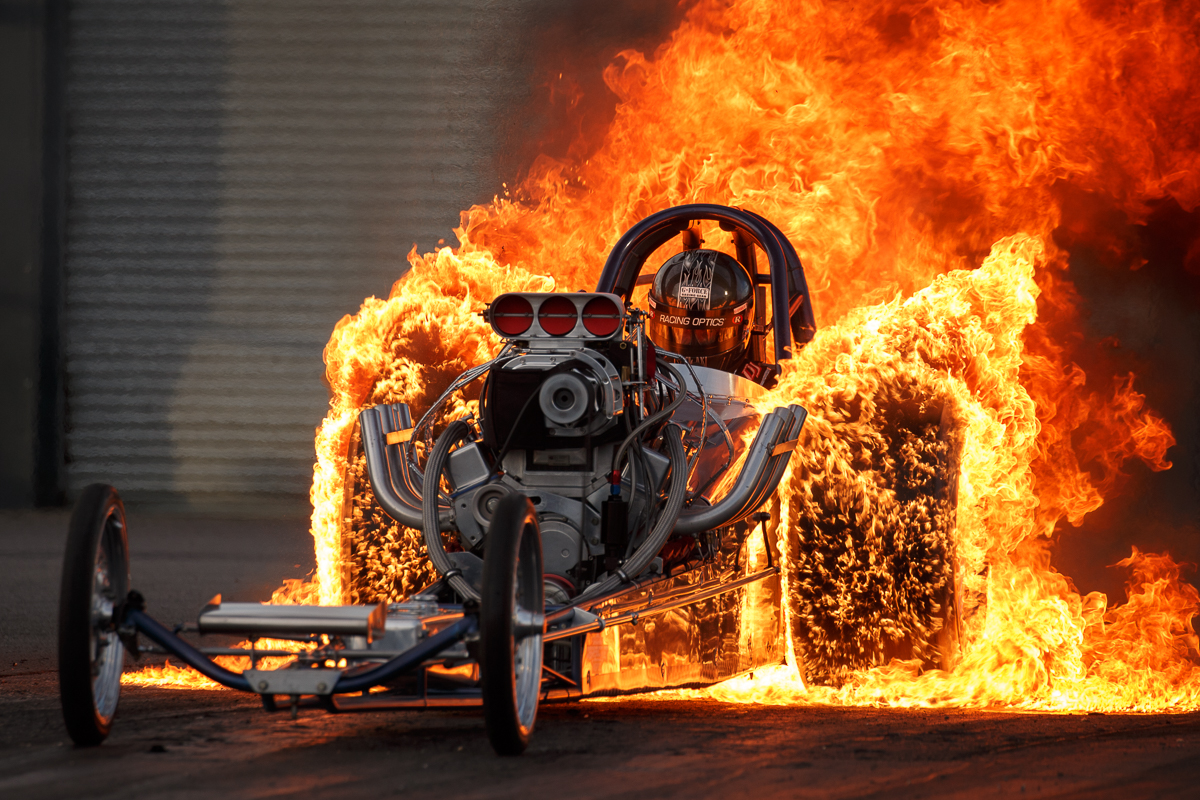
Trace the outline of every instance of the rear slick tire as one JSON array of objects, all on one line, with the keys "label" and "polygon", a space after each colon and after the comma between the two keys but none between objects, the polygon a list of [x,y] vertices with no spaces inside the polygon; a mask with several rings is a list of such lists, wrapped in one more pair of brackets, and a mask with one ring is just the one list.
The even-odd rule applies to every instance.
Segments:
[{"label": "rear slick tire", "polygon": [[[954,543],[962,436],[952,407],[913,383],[876,396],[872,410],[849,422],[874,431],[872,439],[833,435],[803,455],[799,473],[809,494],[804,503],[793,504],[794,537],[788,537],[785,561],[791,640],[806,683],[841,687],[856,672],[899,660],[919,662],[920,669],[952,670],[957,662],[961,636],[962,602]],[[851,466],[819,471],[826,460]]]},{"label": "rear slick tire", "polygon": [[519,755],[526,749],[534,726],[540,694],[543,651],[544,613],[543,565],[539,525],[534,507],[524,494],[514,493],[501,498],[495,510],[486,539],[480,607],[480,669],[484,716],[489,739],[496,753],[503,756]]},{"label": "rear slick tire", "polygon": [[58,650],[60,694],[65,723],[71,739],[79,746],[97,746],[108,736],[117,710],[124,659],[124,647],[115,628],[114,614],[129,592],[130,581],[127,537],[123,504],[114,488],[104,484],[92,484],[83,491],[72,514],[66,546],[60,596]]}]

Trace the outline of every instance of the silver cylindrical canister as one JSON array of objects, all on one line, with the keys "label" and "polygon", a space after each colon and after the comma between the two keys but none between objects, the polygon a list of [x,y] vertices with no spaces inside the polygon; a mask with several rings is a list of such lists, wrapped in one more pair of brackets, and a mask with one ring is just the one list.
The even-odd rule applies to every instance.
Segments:
[{"label": "silver cylindrical canister", "polygon": [[209,605],[199,614],[198,625],[201,633],[219,633],[266,637],[286,638],[316,634],[367,636],[370,641],[383,633],[386,623],[386,605],[317,606],[297,605],[275,605],[239,602],[223,603],[218,601]]}]

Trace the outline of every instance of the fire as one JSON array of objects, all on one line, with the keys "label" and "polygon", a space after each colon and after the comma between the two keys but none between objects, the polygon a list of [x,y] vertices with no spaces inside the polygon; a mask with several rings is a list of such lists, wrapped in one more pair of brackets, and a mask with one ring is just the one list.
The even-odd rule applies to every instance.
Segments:
[{"label": "fire", "polygon": [[[187,666],[176,666],[167,659],[163,665],[149,666],[138,671],[122,674],[122,685],[132,685],[165,688],[211,689],[224,689],[222,685],[209,679]],[[241,656],[215,656],[214,661],[221,667],[236,672],[250,668],[250,658]],[[297,651],[301,649],[295,642],[284,640],[260,639],[255,643],[256,649],[289,650]],[[276,669],[293,662],[293,657],[269,656],[256,659],[256,669]],[[235,646],[248,648],[250,643],[245,641]]]},{"label": "fire", "polygon": [[[1200,114],[1191,101],[1200,89],[1196,0],[1100,4],[1068,1],[826,3],[819,0],[701,0],[655,53],[620,52],[604,76],[619,103],[600,139],[576,141],[568,159],[539,157],[509,194],[463,212],[458,248],[408,256],[411,268],[385,300],[373,298],[338,324],[325,351],[331,409],[317,433],[312,525],[318,565],[315,583],[296,588],[326,603],[403,597],[429,578],[420,537],[381,518],[354,488],[362,469],[353,436],[356,413],[374,403],[404,401],[421,411],[461,370],[488,359],[499,347],[477,312],[497,293],[592,287],[610,246],[636,220],[673,204],[707,202],[746,207],[776,222],[795,244],[807,269],[821,328],[816,340],[788,364],[771,400],[810,408],[806,437],[781,490],[778,507],[789,649],[805,612],[805,584],[816,579],[801,547],[824,535],[812,508],[867,509],[898,529],[916,531],[946,509],[903,505],[871,482],[879,447],[889,447],[886,404],[935,403],[953,417],[960,474],[950,542],[928,542],[953,551],[954,572],[878,589],[914,609],[938,606],[920,587],[954,585],[963,605],[958,659],[952,671],[922,669],[913,661],[867,664],[837,675],[832,688],[804,681],[826,645],[809,639],[810,653],[789,650],[789,666],[718,686],[710,694],[733,701],[1156,710],[1200,707],[1197,640],[1190,624],[1200,601],[1169,556],[1135,552],[1121,565],[1130,570],[1129,602],[1112,607],[1102,594],[1081,595],[1050,563],[1049,547],[1060,524],[1078,524],[1112,492],[1129,458],[1165,470],[1174,436],[1137,390],[1135,376],[1086,375],[1073,361],[1080,323],[1078,299],[1056,238],[1064,191],[1100,196],[1134,222],[1146,218],[1149,202],[1166,196],[1188,211],[1200,205]],[[462,395],[454,414],[471,413],[475,398]],[[832,481],[842,494],[814,504]]]},{"label": "fire", "polygon": [[[775,393],[781,398],[797,398],[810,408],[809,444],[794,456],[789,517],[793,534],[782,555],[794,564],[804,559],[805,526],[798,518],[806,507],[818,504],[830,516],[830,504],[817,496],[822,486],[849,482],[840,472],[855,467],[857,451],[879,440],[872,409],[846,414],[847,407],[882,405],[897,386],[918,385],[925,396],[947,398],[965,431],[954,544],[965,609],[961,651],[954,670],[918,672],[919,664],[899,661],[845,675],[839,688],[807,686],[796,671],[736,681],[711,690],[714,697],[751,702],[827,702],[906,705],[987,705],[1066,710],[1191,708],[1200,703],[1200,673],[1196,669],[1197,640],[1189,621],[1200,607],[1196,589],[1180,580],[1180,569],[1166,557],[1135,553],[1121,565],[1132,568],[1129,604],[1109,609],[1103,595],[1079,596],[1065,578],[1051,570],[1037,504],[1045,436],[1039,424],[1038,404],[1020,381],[1025,345],[1021,333],[1036,319],[1038,288],[1034,280],[1046,250],[1033,237],[1017,236],[1000,241],[978,270],[949,272],[909,299],[857,310],[818,337]],[[1170,436],[1151,416],[1127,414],[1141,402],[1136,398],[1111,403],[1110,429],[1143,450],[1144,456],[1158,467]],[[865,469],[853,502],[885,506],[887,498]],[[888,528],[903,527],[904,519],[885,518]],[[810,623],[793,612],[792,625]],[[1076,502],[1091,503],[1085,493]]]}]

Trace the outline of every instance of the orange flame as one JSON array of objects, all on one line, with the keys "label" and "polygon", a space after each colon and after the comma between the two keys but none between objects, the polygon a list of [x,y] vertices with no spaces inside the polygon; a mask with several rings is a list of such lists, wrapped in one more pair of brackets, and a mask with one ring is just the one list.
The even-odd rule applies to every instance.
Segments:
[{"label": "orange flame", "polygon": [[[1097,387],[1072,360],[1079,302],[1052,234],[1061,221],[1059,188],[1103,195],[1133,220],[1144,219],[1150,200],[1169,196],[1187,211],[1200,206],[1200,113],[1190,101],[1200,90],[1196,1],[1107,3],[1049,0],[828,3],[817,0],[700,0],[656,53],[622,52],[604,75],[619,103],[600,141],[578,140],[566,161],[541,156],[511,194],[463,212],[459,248],[408,256],[412,268],[385,300],[369,298],[357,315],[340,321],[325,351],[331,410],[317,433],[312,525],[318,566],[314,590],[322,603],[342,603],[351,593],[345,537],[358,512],[346,506],[346,478],[356,413],[374,403],[404,401],[421,410],[463,369],[486,360],[499,346],[476,312],[500,291],[589,287],[619,234],[647,214],[681,203],[711,202],[750,208],[781,226],[802,255],[822,329],[813,343],[787,366],[772,399],[809,406],[808,438],[782,487],[781,557],[796,538],[795,519],[819,473],[854,478],[846,447],[869,442],[872,433],[838,410],[912,383],[949,403],[964,437],[954,545],[962,589],[972,600],[955,669],[918,673],[915,663],[897,662],[853,673],[839,688],[805,686],[793,652],[786,667],[715,687],[711,695],[738,701],[988,705],[1054,709],[1175,709],[1200,707],[1197,641],[1191,627],[1198,596],[1168,557],[1133,553],[1129,603],[1111,609],[1102,595],[1081,596],[1049,563],[1048,545],[1062,521],[1077,525],[1102,503],[1130,457],[1162,470],[1174,436],[1126,376]],[[414,590],[422,571],[420,546],[406,539],[399,558],[379,559],[371,569],[402,576],[388,584]],[[472,409],[471,398],[460,396],[458,414]]]}]

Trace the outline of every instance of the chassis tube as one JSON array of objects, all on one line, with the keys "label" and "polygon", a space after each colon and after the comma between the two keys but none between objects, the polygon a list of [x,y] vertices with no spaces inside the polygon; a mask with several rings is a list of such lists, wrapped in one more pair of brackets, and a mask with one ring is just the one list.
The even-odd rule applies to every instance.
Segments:
[{"label": "chassis tube", "polygon": [[250,692],[252,689],[247,679],[240,674],[222,668],[193,646],[176,635],[142,611],[130,610],[124,619],[135,626],[137,630],[145,635],[161,647],[177,656],[205,676],[232,689]]},{"label": "chassis tube", "polygon": [[675,532],[686,534],[710,530],[726,525],[750,500],[762,477],[781,432],[790,426],[791,414],[788,410],[776,410],[765,417],[757,433],[738,479],[726,497],[715,505],[696,510],[686,510],[680,514],[675,526]]},{"label": "chassis tube", "polygon": [[350,676],[342,675],[333,688],[333,694],[361,691],[368,689],[420,664],[425,660],[438,654],[472,633],[477,627],[477,617],[473,615],[463,617],[402,654],[371,670]]},{"label": "chassis tube", "polygon": [[769,567],[765,570],[725,583],[717,582],[703,587],[691,594],[682,595],[660,603],[626,611],[607,618],[601,618],[574,626],[546,632],[543,637],[543,642],[550,642],[632,622],[636,623],[639,619],[650,618],[689,605],[722,595],[779,573],[779,567]]},{"label": "chassis tube", "polygon": [[788,277],[784,249],[777,240],[773,240],[774,248],[764,248],[770,253],[777,252],[780,260],[785,262],[776,269],[774,260],[771,262],[770,277],[772,292],[773,335],[777,361],[793,358],[793,347],[789,304]]},{"label": "chassis tube", "polygon": [[811,303],[810,294],[799,257],[794,248],[776,225],[755,212],[744,211],[750,216],[760,221],[764,227],[774,234],[783,245],[788,275],[788,298],[793,307],[799,304],[791,314],[791,326],[793,342],[802,346],[808,343],[815,337],[816,325]]},{"label": "chassis tube", "polygon": [[[419,644],[373,669],[347,677],[342,675],[333,689],[334,693],[354,692],[367,689],[413,667],[443,651],[474,631],[477,625],[475,616],[465,616]],[[139,632],[207,677],[232,689],[249,692],[254,691],[245,677],[217,665],[203,653],[176,635],[142,611],[132,610],[126,614],[126,621],[133,624]]]}]

